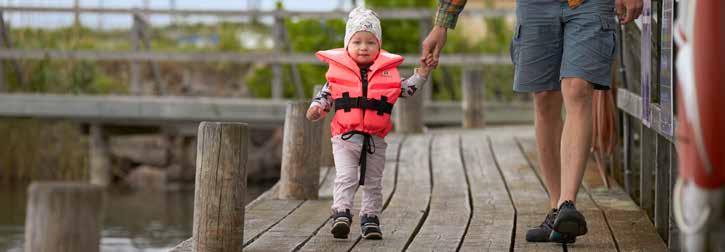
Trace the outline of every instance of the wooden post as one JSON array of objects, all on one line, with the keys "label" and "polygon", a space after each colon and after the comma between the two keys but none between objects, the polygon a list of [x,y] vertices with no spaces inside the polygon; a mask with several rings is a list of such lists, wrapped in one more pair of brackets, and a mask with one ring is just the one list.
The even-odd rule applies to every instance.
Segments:
[{"label": "wooden post", "polygon": [[423,104],[423,96],[418,94],[411,97],[402,98],[397,101],[394,107],[394,117],[395,131],[399,133],[423,133],[423,120],[422,116]]},{"label": "wooden post", "polygon": [[[334,108],[331,108],[325,117],[321,122],[322,124],[321,150],[320,167],[334,167],[334,159],[332,154],[331,133],[330,124],[332,119],[334,115]],[[313,97],[322,89],[322,85],[316,85],[314,89]]]},{"label": "wooden post", "polygon": [[25,251],[100,251],[100,233],[102,225],[101,211],[102,213],[103,192],[102,187],[83,183],[55,182],[33,182],[28,189],[28,200],[25,227]]},{"label": "wooden post", "polygon": [[481,69],[464,69],[463,76],[462,108],[464,116],[462,123],[464,128],[481,128],[485,127],[484,112],[484,92],[483,73]]},{"label": "wooden post", "polygon": [[626,113],[623,113],[623,167],[624,171],[623,177],[625,190],[628,195],[632,196],[632,178],[633,174],[632,170],[631,155],[633,139],[632,135],[633,133],[631,120],[631,116]]},{"label": "wooden post", "polygon": [[320,157],[322,126],[322,122],[312,122],[306,119],[305,115],[309,105],[306,101],[300,101],[298,102],[290,102],[287,106],[284,128],[283,149],[281,171],[279,186],[279,193],[278,197],[281,199],[317,199],[319,188],[319,177]]},{"label": "wooden post", "polygon": [[[129,90],[132,95],[141,95],[142,91],[141,79],[140,72],[141,71],[139,61],[133,60],[130,64],[130,90]],[[140,25],[136,20],[136,18],[133,18],[133,23],[131,31],[132,49],[136,52],[140,51],[140,31],[139,33]]]},{"label": "wooden post", "polygon": [[657,135],[656,140],[656,157],[655,196],[654,223],[657,231],[666,243],[669,238],[669,205],[671,204],[670,197],[670,172],[671,168],[670,157],[673,154],[671,150],[672,143],[670,143],[665,137]]},{"label": "wooden post", "polygon": [[247,172],[246,167],[248,152],[249,133],[247,124],[238,123],[203,122],[199,125],[197,141],[196,180],[194,204],[193,233],[192,245],[193,251],[241,251],[243,246],[243,240],[245,201]]},{"label": "wooden post", "polygon": [[645,211],[651,220],[654,216],[654,203],[653,180],[653,174],[656,164],[656,140],[657,134],[654,130],[649,128],[643,124],[641,125],[640,162],[640,207],[645,210]]},{"label": "wooden post", "polygon": [[[419,20],[419,44],[422,44],[425,39],[432,28],[432,20],[428,17],[424,17]],[[426,104],[432,102],[432,89],[433,91],[432,84],[432,77],[433,71],[429,75],[428,79],[424,85],[422,92],[423,98],[423,103]]]},{"label": "wooden post", "polygon": [[[0,44],[4,47],[8,49],[13,49],[12,41],[10,35],[10,30],[4,20],[3,12],[0,10]],[[24,83],[21,66],[17,59],[11,59],[12,67],[15,73],[16,81],[18,86],[23,86]],[[6,60],[2,60],[1,62],[6,62]]]},{"label": "wooden post", "polygon": [[[283,98],[284,93],[283,78],[283,73],[281,64],[275,62],[272,66],[273,73],[272,86],[272,99],[279,99]],[[274,42],[274,49],[275,53],[280,54],[282,46],[281,44],[283,39],[282,36],[282,26],[284,21],[282,17],[278,15],[275,15],[274,20],[273,32]]]},{"label": "wooden post", "polygon": [[108,138],[103,129],[102,125],[98,124],[92,124],[90,127],[89,165],[90,171],[90,183],[95,185],[108,186],[111,181],[111,165]]},{"label": "wooden post", "polygon": [[[139,38],[142,46],[143,51],[150,51],[151,49],[149,22],[147,21],[148,15],[142,16],[137,13],[133,15],[134,17],[134,22],[137,26],[136,32],[138,32],[137,38]],[[162,79],[160,67],[158,62],[151,61],[147,63],[149,64],[154,78],[155,88],[156,94],[161,96],[165,95],[166,91],[166,85]]]}]

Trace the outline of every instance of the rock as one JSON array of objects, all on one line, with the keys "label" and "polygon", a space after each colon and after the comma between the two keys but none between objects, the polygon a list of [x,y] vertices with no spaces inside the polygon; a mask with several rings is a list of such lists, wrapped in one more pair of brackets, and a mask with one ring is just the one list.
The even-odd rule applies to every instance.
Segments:
[{"label": "rock", "polygon": [[125,182],[132,188],[136,190],[164,190],[166,186],[167,176],[166,171],[162,170],[162,169],[150,166],[141,166],[134,170],[125,178]]}]

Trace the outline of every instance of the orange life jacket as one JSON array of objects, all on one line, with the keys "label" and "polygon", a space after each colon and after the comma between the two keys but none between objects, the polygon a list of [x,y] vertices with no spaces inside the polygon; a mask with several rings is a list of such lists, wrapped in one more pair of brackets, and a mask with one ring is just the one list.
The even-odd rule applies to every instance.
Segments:
[{"label": "orange life jacket", "polygon": [[[336,111],[331,123],[332,136],[353,132],[359,132],[384,138],[393,127],[390,119],[393,105],[401,94],[401,80],[397,68],[403,61],[403,57],[381,50],[378,56],[366,72],[362,73],[360,69],[344,48],[339,48],[316,52],[317,57],[329,65],[326,75],[331,95],[334,101]],[[365,85],[367,90],[363,91]]]}]

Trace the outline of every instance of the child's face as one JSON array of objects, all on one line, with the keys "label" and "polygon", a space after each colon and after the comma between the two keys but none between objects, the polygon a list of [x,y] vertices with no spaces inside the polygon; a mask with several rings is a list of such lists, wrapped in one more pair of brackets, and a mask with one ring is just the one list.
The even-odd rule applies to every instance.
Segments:
[{"label": "child's face", "polygon": [[348,44],[347,51],[348,53],[353,59],[357,64],[362,65],[371,64],[375,59],[380,49],[379,41],[377,39],[372,33],[365,31],[361,31],[355,33],[351,38]]}]

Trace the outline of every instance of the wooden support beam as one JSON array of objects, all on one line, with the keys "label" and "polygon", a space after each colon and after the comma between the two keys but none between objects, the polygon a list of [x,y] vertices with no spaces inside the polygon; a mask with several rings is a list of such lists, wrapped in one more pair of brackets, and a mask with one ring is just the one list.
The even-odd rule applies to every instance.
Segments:
[{"label": "wooden support beam", "polygon": [[[321,152],[320,167],[334,167],[334,161],[332,153],[331,136],[331,130],[330,125],[331,121],[334,116],[335,110],[331,109],[322,120],[322,131],[321,146],[322,144]],[[316,85],[313,93],[313,97],[322,89],[322,85]]]},{"label": "wooden support beam", "polygon": [[302,200],[318,198],[319,184],[320,154],[321,144],[322,126],[320,121],[312,122],[306,119],[305,115],[309,105],[306,101],[301,101],[297,102],[291,102],[287,105],[287,109],[284,126],[283,149],[281,171],[279,183],[280,185],[278,195],[279,199],[300,199]]},{"label": "wooden support beam", "polygon": [[[419,27],[419,44],[422,44],[425,39],[432,28],[432,22],[431,17],[423,17],[418,21]],[[432,88],[433,83],[432,80],[433,70],[429,75],[428,79],[423,86],[422,93],[424,102],[422,103],[426,104],[432,101],[433,87]]]},{"label": "wooden support beam", "polygon": [[110,185],[112,176],[111,169],[111,165],[109,141],[109,136],[104,131],[102,125],[98,124],[92,124],[90,127],[89,155],[90,183],[95,185],[106,186]]},{"label": "wooden support beam", "polygon": [[484,94],[483,71],[480,69],[466,69],[463,73],[462,109],[464,114],[462,124],[464,128],[481,128],[485,127],[484,112]]},{"label": "wooden support beam", "polygon": [[[131,95],[139,95],[143,94],[143,87],[141,81],[141,72],[140,63],[136,60],[130,60],[130,85],[129,90]],[[132,50],[135,52],[140,52],[140,29],[140,25],[135,18],[131,29],[131,36]]]},{"label": "wooden support beam", "polygon": [[[194,53],[170,52],[150,52],[118,51],[114,52],[104,51],[74,50],[75,51],[40,49],[0,49],[0,59],[18,59],[41,60],[49,59],[60,60],[66,60],[71,59],[80,60],[103,61],[140,61],[202,63],[225,62],[244,64],[248,63],[263,64],[289,64],[293,63],[322,65],[326,63],[320,61],[311,53],[293,53],[289,54],[273,53],[247,53],[243,54],[227,52],[223,53],[200,52]],[[448,54],[441,55],[439,65],[455,65],[460,66],[483,65],[511,65],[510,57],[506,55],[484,54]],[[416,54],[402,55],[405,59],[402,65],[407,66],[418,65],[420,56]]]},{"label": "wooden support beam", "polygon": [[[278,61],[272,64],[273,75],[272,78],[272,99],[279,99],[283,98],[284,87],[282,66]],[[282,32],[284,21],[282,17],[276,16],[274,18],[273,32],[272,30],[273,35],[274,51],[277,55],[282,53],[282,45],[283,41]]]},{"label": "wooden support beam", "polygon": [[99,186],[82,183],[60,182],[33,182],[28,189],[28,197],[27,212],[25,224],[25,240],[24,247],[25,251],[99,251],[102,225],[103,188]]},{"label": "wooden support beam", "polygon": [[671,156],[675,154],[672,150],[674,145],[662,136],[656,136],[656,160],[655,183],[655,197],[654,222],[656,230],[666,243],[669,238],[669,205],[671,204],[670,183],[670,172],[674,167],[671,162]]},{"label": "wooden support beam", "polygon": [[[349,11],[344,10],[326,11],[289,11],[285,10],[279,11],[273,10],[267,11],[253,10],[203,10],[197,9],[193,10],[189,9],[148,9],[143,12],[149,15],[174,15],[183,17],[190,16],[216,16],[220,17],[261,16],[275,16],[320,19],[322,20],[346,18]],[[388,9],[375,11],[383,19],[412,19],[429,18],[434,16],[434,10],[429,8],[409,8],[405,9]],[[11,12],[59,13],[72,13],[76,11],[76,8],[62,7],[18,6],[0,6],[0,11]],[[493,17],[512,16],[515,14],[513,10],[507,9],[475,9],[471,8],[461,14],[465,16],[484,17]],[[109,14],[132,14],[138,11],[136,8],[105,8],[84,7],[78,9],[79,12],[86,13]]]},{"label": "wooden support beam", "polygon": [[192,251],[241,251],[243,246],[243,239],[247,172],[246,165],[249,149],[249,133],[247,124],[239,123],[202,122],[199,126],[197,141],[197,161],[194,206]]},{"label": "wooden support beam", "polygon": [[657,133],[644,125],[641,126],[640,155],[640,190],[639,205],[647,214],[651,221],[654,217],[654,188],[653,184],[654,178],[654,174],[656,167],[656,143]]}]

